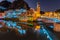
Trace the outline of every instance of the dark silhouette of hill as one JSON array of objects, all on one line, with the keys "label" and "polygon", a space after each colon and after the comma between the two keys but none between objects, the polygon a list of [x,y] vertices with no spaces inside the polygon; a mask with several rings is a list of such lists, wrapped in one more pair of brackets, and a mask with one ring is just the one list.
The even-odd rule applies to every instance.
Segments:
[{"label": "dark silhouette of hill", "polygon": [[5,9],[0,8],[0,11],[3,11],[11,9],[13,10],[14,8],[14,10],[17,9],[24,8],[28,10],[30,8],[27,3],[23,0],[16,0],[12,3],[6,0],[5,0],[1,2],[0,1],[0,6],[5,7],[3,8],[8,8],[4,10]]},{"label": "dark silhouette of hill", "polygon": [[1,6],[6,7],[4,8],[9,8],[9,7],[11,4],[12,3],[6,0],[5,0],[1,2],[0,5]]},{"label": "dark silhouette of hill", "polygon": [[15,0],[10,7],[10,9],[18,9],[22,8],[29,9],[30,8],[27,3],[23,0]]},{"label": "dark silhouette of hill", "polygon": [[[5,0],[1,2],[0,1],[0,5],[1,9],[0,7],[0,12],[4,12],[5,10],[9,10],[8,9],[12,3],[6,0]],[[4,8],[5,8],[5,9],[4,10]]]}]

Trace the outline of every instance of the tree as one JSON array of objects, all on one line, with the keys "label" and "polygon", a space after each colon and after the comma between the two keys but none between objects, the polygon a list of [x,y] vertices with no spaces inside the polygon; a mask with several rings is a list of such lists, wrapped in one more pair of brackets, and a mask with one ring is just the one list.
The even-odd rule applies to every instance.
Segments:
[{"label": "tree", "polygon": [[59,9],[54,12],[60,12],[60,9]]},{"label": "tree", "polygon": [[40,11],[41,14],[44,14],[44,11]]}]

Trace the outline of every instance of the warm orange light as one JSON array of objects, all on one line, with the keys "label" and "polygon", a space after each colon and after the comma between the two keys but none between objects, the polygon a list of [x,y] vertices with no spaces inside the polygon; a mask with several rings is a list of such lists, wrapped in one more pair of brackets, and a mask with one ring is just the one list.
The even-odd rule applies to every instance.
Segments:
[{"label": "warm orange light", "polygon": [[36,26],[35,29],[35,30],[39,30],[40,28],[40,26]]}]

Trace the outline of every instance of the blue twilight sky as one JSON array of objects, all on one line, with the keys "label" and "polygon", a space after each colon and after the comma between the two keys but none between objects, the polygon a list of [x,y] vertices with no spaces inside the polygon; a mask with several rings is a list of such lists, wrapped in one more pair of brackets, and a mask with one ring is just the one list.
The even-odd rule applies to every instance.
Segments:
[{"label": "blue twilight sky", "polygon": [[[38,1],[40,2],[41,10],[44,11],[55,11],[56,9],[60,9],[60,0],[25,0],[29,5],[30,7],[35,8],[36,8],[36,5]],[[12,2],[14,0],[8,0]],[[3,0],[0,0],[1,1]]]}]

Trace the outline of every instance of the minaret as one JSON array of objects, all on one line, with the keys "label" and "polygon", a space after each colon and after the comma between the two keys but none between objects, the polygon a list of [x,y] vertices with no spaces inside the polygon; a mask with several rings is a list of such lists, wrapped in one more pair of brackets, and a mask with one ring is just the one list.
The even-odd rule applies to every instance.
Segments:
[{"label": "minaret", "polygon": [[36,9],[40,14],[40,2],[38,2],[37,5],[37,9]]},{"label": "minaret", "polygon": [[36,10],[35,10],[33,15],[33,19],[36,20],[41,17],[40,10],[40,2],[38,2],[37,5]]}]

